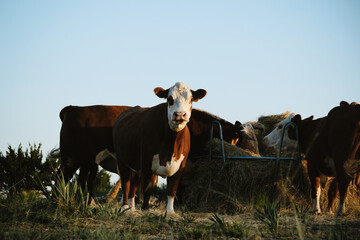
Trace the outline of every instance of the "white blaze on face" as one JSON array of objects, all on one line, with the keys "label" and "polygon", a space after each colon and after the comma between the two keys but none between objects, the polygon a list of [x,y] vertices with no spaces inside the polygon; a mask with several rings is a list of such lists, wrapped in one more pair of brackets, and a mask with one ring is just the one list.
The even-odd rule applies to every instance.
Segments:
[{"label": "white blaze on face", "polygon": [[160,166],[160,161],[159,154],[153,156],[152,167],[152,169],[151,167],[153,173],[160,176],[164,178],[169,177],[175,174],[179,169],[181,164],[184,159],[184,155],[181,155],[179,159],[175,159],[174,154],[170,162],[168,161],[166,162],[166,166]]},{"label": "white blaze on face", "polygon": [[[291,113],[288,117],[277,124],[276,123],[276,128],[266,136],[263,139],[263,143],[265,147],[270,148],[278,148],[280,143],[280,139],[282,134],[282,129],[285,124],[291,121],[291,119],[297,114],[295,113]],[[293,140],[289,138],[287,133],[288,129],[286,127],[283,139],[282,150],[296,150],[297,148],[297,140]]]},{"label": "white blaze on face", "polygon": [[[192,105],[192,93],[190,88],[183,83],[179,82],[169,89],[168,98],[168,119],[169,125],[172,130],[177,132],[182,130],[186,125],[189,121],[191,115]],[[177,120],[175,116],[179,116]]]}]

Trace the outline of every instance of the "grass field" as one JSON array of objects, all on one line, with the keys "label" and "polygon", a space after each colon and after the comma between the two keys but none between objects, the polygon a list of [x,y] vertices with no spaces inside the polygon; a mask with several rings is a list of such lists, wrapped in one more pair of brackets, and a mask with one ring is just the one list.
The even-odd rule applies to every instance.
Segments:
[{"label": "grass field", "polygon": [[360,239],[360,213],[356,212],[340,217],[325,215],[316,216],[310,213],[308,206],[303,205],[291,207],[283,207],[278,204],[266,201],[259,205],[247,206],[240,212],[230,215],[208,212],[200,212],[196,210],[188,211],[185,206],[176,206],[176,216],[165,216],[165,201],[154,202],[149,210],[143,211],[138,208],[133,212],[120,212],[121,205],[117,200],[112,203],[98,203],[94,206],[88,206],[78,189],[68,189],[68,199],[51,196],[47,198],[40,193],[28,192],[22,192],[8,198],[2,198],[0,204],[0,239],[7,239],[239,239]]}]

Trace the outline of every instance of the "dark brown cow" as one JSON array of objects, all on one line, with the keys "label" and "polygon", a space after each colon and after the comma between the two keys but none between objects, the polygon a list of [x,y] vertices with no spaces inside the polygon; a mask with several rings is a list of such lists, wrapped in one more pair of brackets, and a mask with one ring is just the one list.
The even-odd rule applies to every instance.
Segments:
[{"label": "dark brown cow", "polygon": [[[214,137],[219,137],[219,129],[217,125],[213,123],[214,119],[220,122],[222,127],[224,140],[233,145],[237,142],[249,138],[241,123],[237,121],[233,124],[227,121],[208,112],[198,109],[193,108],[188,126],[190,133],[191,138],[190,143],[190,151],[188,159],[192,161],[196,160],[198,156],[201,156],[208,153],[208,149],[206,149],[206,144],[208,143],[210,136],[210,129],[213,124],[214,126]],[[108,161],[108,166],[112,165],[115,168],[106,170],[117,173],[117,161],[113,155],[107,151],[105,151],[97,157],[97,163],[103,163],[103,161]],[[109,200],[113,198],[117,195],[119,189],[118,187],[110,190],[109,194],[107,195],[112,197]],[[182,196],[181,196],[184,189],[180,182],[177,192],[177,197],[180,201]],[[116,185],[118,186],[120,179]]]},{"label": "dark brown cow", "polygon": [[[83,189],[85,189],[86,181],[90,197],[91,199],[93,195],[93,184],[97,171],[98,166],[95,162],[95,158],[98,153],[106,148],[113,152],[112,127],[119,114],[130,107],[126,106],[110,106],[96,105],[94,106],[81,107],[75,106],[68,106],[62,109],[60,113],[60,117],[62,124],[60,135],[60,144],[61,166],[60,168],[63,172],[66,182],[70,180],[76,170],[80,168],[79,181]],[[104,163],[100,165],[105,169],[109,168]]]},{"label": "dark brown cow", "polygon": [[[296,115],[291,121],[298,125],[299,133],[299,141],[302,152],[306,154],[308,168],[308,172],[311,184],[311,195],[313,199],[313,211],[317,213],[321,213],[320,206],[320,196],[321,192],[320,183],[320,175],[323,174],[335,178],[329,193],[329,208],[330,212],[334,213],[334,199],[338,190],[340,194],[340,202],[336,212],[337,216],[345,211],[344,205],[346,197],[348,185],[360,169],[360,162],[354,158],[360,144],[360,105],[352,105],[347,106],[341,105],[340,107],[336,107],[331,110],[326,117],[315,120],[312,117],[302,120],[300,115]],[[295,131],[290,128],[288,133],[290,138],[295,139]]]},{"label": "dark brown cow", "polygon": [[222,127],[223,135],[224,140],[233,145],[234,145],[240,140],[244,138],[249,138],[241,123],[237,121],[233,124],[223,119],[205,111],[197,109],[193,109],[188,127],[190,131],[191,137],[191,145],[190,158],[198,156],[204,153],[208,154],[207,150],[205,147],[210,137],[210,129],[213,124],[213,131],[214,137],[219,137],[219,129],[217,125],[212,122],[215,120],[219,121]]},{"label": "dark brown cow", "polygon": [[[81,182],[81,187],[85,187],[87,181],[88,188],[92,197],[93,189],[93,184],[97,170],[96,164],[94,167],[95,158],[99,152],[107,149],[108,158],[104,159],[104,155],[100,156],[99,164],[106,170],[115,173],[119,174],[117,167],[117,160],[113,158],[110,154],[114,153],[112,135],[112,127],[118,115],[125,110],[131,108],[128,106],[119,106],[97,105],[93,106],[86,106],[82,107],[76,106],[68,106],[62,109],[60,113],[60,118],[62,121],[62,127],[60,135],[61,149],[57,149],[51,152],[50,156],[59,158],[62,154],[61,167],[67,182],[80,167]],[[224,130],[224,139],[231,143],[237,140],[243,134],[243,128],[239,122],[234,125],[224,120],[204,111],[197,109],[193,109],[189,125],[191,137],[191,149],[194,149],[192,156],[200,152],[205,145],[209,138],[209,132],[212,121],[216,119],[220,121]],[[214,129],[214,136],[218,136],[218,131],[216,126]]]},{"label": "dark brown cow", "polygon": [[140,181],[144,196],[143,209],[147,208],[153,185],[157,175],[167,178],[167,187],[168,199],[166,209],[167,213],[174,213],[173,203],[179,181],[186,163],[190,148],[190,133],[187,124],[191,116],[192,102],[197,101],[206,95],[206,91],[202,89],[193,91],[183,83],[177,83],[169,89],[155,88],[154,92],[158,97],[167,99],[167,103],[161,104],[151,108],[145,109],[139,107],[135,107],[127,110],[120,114],[115,123],[113,129],[114,146],[120,172],[121,182],[123,193],[123,210],[128,208],[135,209],[135,194]]}]

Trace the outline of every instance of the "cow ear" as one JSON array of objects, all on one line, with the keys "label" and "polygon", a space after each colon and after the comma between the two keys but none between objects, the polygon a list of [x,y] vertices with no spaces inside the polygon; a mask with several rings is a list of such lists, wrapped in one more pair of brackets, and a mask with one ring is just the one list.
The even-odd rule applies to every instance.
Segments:
[{"label": "cow ear", "polygon": [[193,102],[196,102],[204,97],[207,93],[207,91],[203,89],[199,89],[195,91],[191,90],[193,98]]},{"label": "cow ear", "polygon": [[295,115],[291,120],[292,122],[296,124],[300,123],[301,119],[301,115],[299,114]]},{"label": "cow ear", "polygon": [[340,104],[340,106],[349,106],[350,104],[346,101],[341,101]]},{"label": "cow ear", "polygon": [[169,89],[165,90],[163,88],[159,87],[158,87],[154,89],[154,93],[160,98],[167,98],[168,96]]},{"label": "cow ear", "polygon": [[313,115],[303,120],[304,121],[312,121],[314,116]]},{"label": "cow ear", "polygon": [[235,122],[235,126],[239,128],[243,126],[242,125],[241,122],[237,121]]}]

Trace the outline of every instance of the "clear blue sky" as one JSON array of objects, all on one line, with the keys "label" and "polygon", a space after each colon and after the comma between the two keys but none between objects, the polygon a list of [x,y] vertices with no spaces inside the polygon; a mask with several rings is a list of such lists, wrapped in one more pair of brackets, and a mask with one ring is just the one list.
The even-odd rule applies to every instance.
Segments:
[{"label": "clear blue sky", "polygon": [[0,151],[5,152],[9,144],[16,148],[20,142],[25,148],[30,143],[42,143],[44,155],[59,144],[59,134],[61,122],[58,116],[61,109],[68,105],[90,105],[99,104],[152,106],[163,102],[152,93],[154,88],[160,86],[166,88],[181,80],[193,89],[204,88],[209,94],[193,106],[206,110],[232,122],[236,120],[243,122],[255,120],[261,115],[276,114],[289,110],[308,116],[322,117],[342,100],[360,101],[360,1],[240,1],[160,1],[10,1],[0,0]]}]

